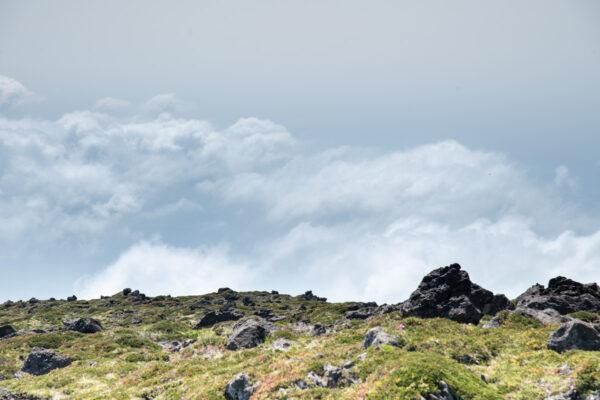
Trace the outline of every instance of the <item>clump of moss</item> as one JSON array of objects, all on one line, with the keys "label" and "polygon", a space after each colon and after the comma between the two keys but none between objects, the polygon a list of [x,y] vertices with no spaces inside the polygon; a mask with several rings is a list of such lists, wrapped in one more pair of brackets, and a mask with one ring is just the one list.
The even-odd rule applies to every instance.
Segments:
[{"label": "clump of moss", "polygon": [[572,317],[586,322],[596,322],[600,320],[600,315],[597,314],[592,312],[586,311],[579,311],[574,313],[572,313],[568,315]]}]

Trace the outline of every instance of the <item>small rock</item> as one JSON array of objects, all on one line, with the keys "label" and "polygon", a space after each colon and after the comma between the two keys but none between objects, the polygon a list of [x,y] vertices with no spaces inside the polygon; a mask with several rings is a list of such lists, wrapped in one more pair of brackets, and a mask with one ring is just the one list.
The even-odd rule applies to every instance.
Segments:
[{"label": "small rock", "polygon": [[67,301],[70,302],[76,301],[77,299],[78,298],[74,295],[67,297]]},{"label": "small rock", "polygon": [[307,290],[302,296],[304,300],[310,301],[312,300],[317,301],[321,301],[325,302],[327,299],[323,297],[319,297],[313,294],[314,293],[310,290]]},{"label": "small rock", "polygon": [[312,329],[310,336],[317,336],[322,335],[327,333],[327,330],[325,326],[321,324],[315,324]]},{"label": "small rock", "polygon": [[498,317],[496,316],[491,319],[482,326],[482,328],[489,329],[493,329],[498,328],[504,324],[504,321]]},{"label": "small rock", "polygon": [[440,392],[433,394],[428,394],[426,398],[428,400],[455,400],[455,397],[453,396],[449,387],[444,381],[440,381],[439,386]]},{"label": "small rock", "polygon": [[564,375],[570,375],[573,371],[571,367],[567,364],[565,364],[558,370],[559,374]]},{"label": "small rock", "polygon": [[127,297],[128,295],[132,293],[132,289],[130,288],[124,288],[122,292],[123,296]]},{"label": "small rock", "polygon": [[[307,382],[301,379],[299,379],[295,381],[295,384],[298,389],[303,390],[309,389],[310,387]],[[310,376],[310,373],[309,374]]]},{"label": "small rock", "polygon": [[103,330],[103,328],[99,321],[91,318],[75,318],[73,319],[65,319],[62,321],[65,326],[67,330],[75,331],[83,333],[95,333],[99,332]]},{"label": "small rock", "polygon": [[32,349],[24,363],[21,371],[37,376],[46,374],[55,369],[67,367],[73,361],[68,357],[64,356],[55,351],[45,349],[38,347]]},{"label": "small rock", "polygon": [[357,360],[360,362],[364,362],[366,360],[367,354],[365,351],[364,353],[362,353],[357,356]]},{"label": "small rock", "polygon": [[240,373],[227,383],[225,390],[225,398],[229,400],[247,400],[251,397],[255,390],[255,386],[248,375],[244,373]]},{"label": "small rock", "polygon": [[400,347],[399,341],[395,338],[388,334],[379,327],[376,327],[369,330],[366,334],[361,348],[365,349],[372,346],[389,345],[393,346]]},{"label": "small rock", "polygon": [[272,348],[274,349],[282,351],[286,351],[291,347],[293,343],[288,340],[284,338],[279,338],[273,343]]}]

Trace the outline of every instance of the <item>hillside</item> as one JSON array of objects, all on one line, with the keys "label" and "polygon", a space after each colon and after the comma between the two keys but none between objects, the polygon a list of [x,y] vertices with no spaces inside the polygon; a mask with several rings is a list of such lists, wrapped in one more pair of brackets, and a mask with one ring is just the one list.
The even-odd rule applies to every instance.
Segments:
[{"label": "hillside", "polygon": [[[205,295],[177,297],[165,296],[151,297],[129,290],[95,300],[36,300],[0,304],[0,389],[0,399],[224,399],[227,386],[230,398],[273,399],[473,399],[544,399],[556,395],[555,399],[593,398],[600,387],[600,352],[595,351],[595,327],[600,296],[596,285],[583,285],[560,277],[550,282],[547,289],[538,284],[511,302],[470,282],[466,273],[456,265],[432,271],[404,304],[378,306],[373,303],[330,303],[310,292],[297,296],[267,292],[237,292],[226,288]],[[549,338],[562,324],[582,327],[556,348],[548,349]]]}]

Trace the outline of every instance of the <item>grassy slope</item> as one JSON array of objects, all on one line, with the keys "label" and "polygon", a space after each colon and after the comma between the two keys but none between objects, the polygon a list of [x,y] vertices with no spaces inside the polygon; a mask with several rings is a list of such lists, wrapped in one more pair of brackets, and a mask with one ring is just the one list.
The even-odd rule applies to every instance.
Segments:
[{"label": "grassy slope", "polygon": [[[583,391],[597,386],[600,355],[595,352],[569,351],[561,355],[545,349],[546,339],[556,326],[543,326],[524,318],[514,318],[498,329],[486,329],[439,319],[404,318],[397,312],[365,321],[352,321],[345,330],[317,337],[294,332],[289,323],[306,317],[312,322],[331,323],[340,318],[349,304],[332,304],[263,292],[239,293],[256,299],[257,307],[245,307],[238,301],[238,308],[250,314],[257,308],[270,309],[289,318],[277,323],[283,330],[272,335],[258,348],[236,352],[225,351],[225,341],[231,323],[223,323],[209,329],[193,330],[192,326],[205,311],[189,309],[203,297],[155,298],[148,304],[133,304],[119,295],[112,297],[122,302],[118,306],[104,307],[105,300],[68,302],[58,301],[0,307],[0,325],[9,323],[20,329],[58,327],[64,317],[87,316],[99,319],[107,330],[96,335],[65,332],[20,336],[0,342],[0,376],[11,377],[21,366],[30,349],[36,345],[52,348],[75,359],[72,365],[39,377],[26,375],[24,379],[0,380],[0,386],[18,392],[59,399],[222,399],[225,383],[238,372],[247,372],[261,384],[254,398],[339,399],[357,398],[374,399],[412,399],[436,390],[439,380],[445,380],[463,399],[541,399],[549,394],[565,391],[573,383]],[[356,363],[353,372],[360,377],[360,383],[347,388],[294,390],[294,382],[312,370],[319,372],[326,361],[337,365],[366,351],[361,348],[363,336],[373,326],[381,326],[390,333],[400,336],[405,344],[403,348],[384,346],[381,350],[368,349],[365,361]],[[158,346],[154,341],[196,338],[196,343],[177,353],[171,353]],[[294,341],[292,348],[285,352],[269,348],[279,336]],[[566,363],[575,371],[569,375],[562,375],[557,371]],[[308,308],[300,313],[297,309],[302,303]],[[214,301],[222,296],[213,293],[209,295]],[[289,389],[285,395],[279,388]],[[291,310],[279,310],[288,305]]]}]

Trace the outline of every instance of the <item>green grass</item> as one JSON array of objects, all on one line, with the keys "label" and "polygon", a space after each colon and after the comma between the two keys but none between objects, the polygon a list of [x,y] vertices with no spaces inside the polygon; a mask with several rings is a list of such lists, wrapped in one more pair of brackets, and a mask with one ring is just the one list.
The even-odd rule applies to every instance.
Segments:
[{"label": "green grass", "polygon": [[[206,296],[160,297],[143,304],[133,304],[120,294],[112,297],[121,304],[106,306],[107,299],[70,302],[61,301],[5,306],[0,305],[0,325],[9,323],[20,329],[61,327],[63,318],[81,316],[97,318],[106,329],[95,335],[61,331],[43,334],[29,334],[0,341],[0,386],[21,393],[59,399],[222,399],[226,382],[239,372],[247,372],[260,384],[255,399],[414,399],[438,390],[439,380],[445,380],[462,400],[512,399],[517,400],[536,400],[565,391],[573,384],[582,393],[600,390],[600,354],[596,352],[570,351],[560,354],[546,350],[546,340],[557,325],[544,326],[530,318],[502,313],[505,324],[495,330],[439,319],[404,318],[398,312],[380,316],[368,321],[350,321],[339,331],[315,337],[295,332],[290,324],[306,318],[313,323],[331,324],[340,319],[350,303],[327,303],[265,292],[239,293],[238,309],[251,316],[256,309],[269,309],[287,318],[277,323],[281,330],[272,334],[259,348],[233,352],[226,350],[226,339],[233,322],[225,322],[209,328],[194,331],[193,326],[205,311],[199,308],[191,309]],[[338,366],[348,360],[356,361],[352,371],[360,380],[356,385],[336,389],[313,388],[305,390],[295,390],[295,380],[304,379],[310,370],[321,374],[326,361]],[[29,351],[36,346],[54,349],[72,358],[72,365],[38,377],[25,374],[23,379],[10,379],[20,368]],[[400,340],[402,347],[361,348],[364,334],[377,325]],[[156,343],[160,341],[181,341],[196,338],[195,343],[177,353],[170,353]],[[294,342],[288,351],[270,349],[277,337]],[[221,308],[213,301],[223,299],[221,294],[211,293],[210,309]],[[599,316],[577,312],[577,318],[595,322]],[[255,307],[244,306],[240,300],[249,295],[256,303]],[[561,375],[559,369],[567,363],[574,371],[569,375]],[[364,362],[357,361],[362,353],[367,353]]]}]

